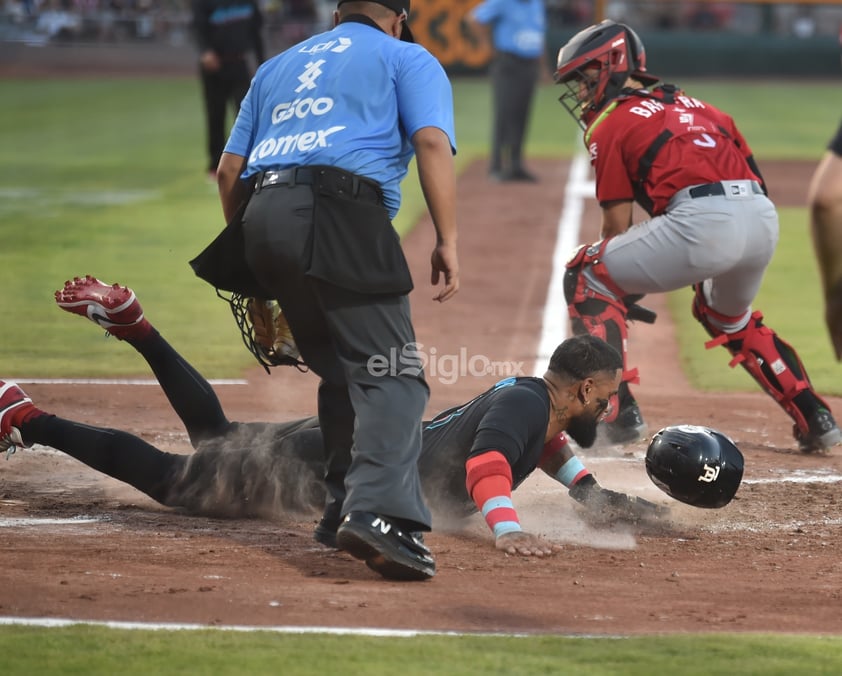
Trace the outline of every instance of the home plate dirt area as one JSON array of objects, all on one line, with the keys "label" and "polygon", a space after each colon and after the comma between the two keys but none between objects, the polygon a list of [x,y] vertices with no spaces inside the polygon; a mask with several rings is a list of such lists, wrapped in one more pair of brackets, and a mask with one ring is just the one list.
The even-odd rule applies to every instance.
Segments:
[{"label": "home plate dirt area", "polygon": [[[693,423],[713,426],[733,437],[746,457],[745,479],[733,503],[720,510],[698,510],[672,501],[647,479],[643,462],[646,443],[580,453],[602,484],[673,506],[673,518],[649,529],[588,525],[563,489],[543,475],[533,474],[513,496],[524,527],[563,544],[561,553],[541,560],[498,553],[480,516],[458,523],[439,513],[427,542],[437,558],[438,574],[426,583],[387,582],[346,554],[321,547],[311,537],[317,514],[281,514],[274,520],[230,520],[196,517],[174,511],[54,450],[35,446],[0,462],[0,616],[268,626],[380,627],[397,629],[594,634],[745,631],[841,633],[842,509],[838,497],[842,475],[842,447],[821,455],[798,454],[788,417],[746,377],[746,394],[695,393],[680,371],[675,338],[663,297],[650,296],[645,304],[660,313],[656,325],[632,324],[629,353],[642,378],[636,392],[651,433],[669,424]],[[540,184],[490,184],[482,162],[473,163],[459,181],[461,292],[451,302],[435,304],[429,280],[429,256],[434,242],[431,222],[422,220],[404,244],[416,283],[412,299],[418,341],[440,355],[483,355],[494,361],[523,362],[524,373],[533,374],[569,164],[559,161],[534,161]],[[41,408],[86,423],[129,430],[167,451],[190,453],[186,434],[157,386],[32,384],[23,386]],[[315,412],[317,377],[286,367],[268,375],[257,366],[245,375],[249,384],[216,387],[230,420],[287,420]],[[430,413],[466,401],[500,378],[496,373],[431,378]],[[768,164],[763,168],[777,206],[803,205],[812,164]],[[597,205],[586,200],[582,240],[596,239]],[[842,412],[842,400],[830,398],[831,407]],[[113,350],[130,349],[114,340]],[[153,323],[156,308],[145,308]]]}]

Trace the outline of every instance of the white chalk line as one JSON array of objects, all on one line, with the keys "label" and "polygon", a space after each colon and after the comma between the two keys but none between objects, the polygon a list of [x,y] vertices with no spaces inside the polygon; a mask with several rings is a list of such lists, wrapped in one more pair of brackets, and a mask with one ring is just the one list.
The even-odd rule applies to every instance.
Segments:
[{"label": "white chalk line", "polygon": [[[33,626],[47,628],[58,628],[83,625],[115,629],[157,631],[206,631],[210,630],[236,632],[265,632],[285,634],[323,634],[399,638],[409,638],[427,636],[467,637],[533,638],[546,632],[525,633],[441,631],[431,630],[393,629],[370,627],[289,626],[285,625],[258,626],[254,625],[208,625],[185,623],[146,623],[142,622],[78,620],[67,618],[29,618],[0,616],[0,626]],[[595,639],[602,640],[606,639],[621,640],[629,637],[622,635],[574,633],[553,633],[554,636],[587,640]]]},{"label": "white chalk line", "polygon": [[808,484],[812,483],[829,484],[842,482],[842,476],[834,474],[826,475],[791,475],[773,478],[755,479],[743,479],[741,483],[757,485],[786,483],[799,484]]},{"label": "white chalk line", "polygon": [[[418,630],[369,627],[290,626],[286,625],[270,625],[266,626],[246,625],[207,625],[188,623],[154,623],[119,621],[96,621],[65,618],[33,618],[0,616],[0,626],[32,626],[46,628],[58,628],[81,625],[127,630],[180,631],[204,631],[211,630],[237,632],[266,632],[286,634],[321,634],[381,637],[392,637],[447,636],[458,637],[467,636],[528,637],[532,635],[523,633],[471,632]],[[579,638],[587,638],[590,636],[579,634],[564,635]],[[606,638],[601,635],[597,638]]]},{"label": "white chalk line", "polygon": [[588,179],[590,165],[587,157],[580,153],[573,157],[565,190],[564,204],[559,218],[558,231],[552,262],[552,273],[542,323],[542,330],[535,362],[534,376],[539,377],[545,372],[547,363],[556,347],[568,336],[568,313],[563,287],[566,264],[578,243],[585,198],[593,196],[594,182]]},{"label": "white chalk line", "polygon": [[87,516],[75,516],[77,517],[59,518],[17,517],[10,517],[0,518],[0,528],[28,527],[41,526],[70,526],[84,524],[99,523],[105,520],[101,517]]},{"label": "white chalk line", "polygon": [[2,199],[3,211],[10,211],[16,207],[30,207],[33,201],[37,201],[41,207],[58,207],[68,205],[104,206],[123,205],[150,201],[160,198],[161,192],[157,190],[125,190],[56,192],[53,185],[49,188],[17,187],[0,187],[0,199]]}]

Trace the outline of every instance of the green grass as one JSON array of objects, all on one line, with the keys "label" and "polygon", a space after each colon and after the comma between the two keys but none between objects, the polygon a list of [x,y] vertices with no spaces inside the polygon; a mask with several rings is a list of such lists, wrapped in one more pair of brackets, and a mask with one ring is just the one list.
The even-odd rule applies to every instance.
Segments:
[{"label": "green grass", "polygon": [[[149,316],[201,371],[210,377],[234,377],[254,363],[243,347],[226,305],[216,298],[211,288],[194,276],[187,263],[223,227],[216,189],[204,180],[204,134],[199,92],[195,79],[2,80],[4,123],[0,128],[0,281],[7,320],[0,325],[0,373],[4,377],[118,376],[147,373],[139,356],[90,337],[95,328],[61,314],[52,304],[52,293],[69,275],[89,273],[133,286],[142,298]],[[818,158],[837,122],[841,94],[836,83],[719,83],[681,82],[690,92],[731,110],[761,159]],[[758,302],[773,325],[799,347],[814,374],[833,371],[828,344],[820,324],[816,281],[810,249],[790,257],[787,250],[806,243],[806,213],[798,209],[784,215],[786,235]],[[468,78],[454,81],[459,170],[487,153],[491,99],[486,78]],[[577,127],[556,100],[559,89],[547,84],[539,89],[533,108],[526,155],[534,157],[569,157],[581,147]],[[395,225],[401,232],[409,231],[425,208],[413,170],[404,184],[404,203]],[[681,325],[685,359],[699,375],[694,381],[701,387],[712,387],[706,376],[723,370],[692,365],[697,353],[711,359]],[[728,374],[724,387],[753,387],[741,374]],[[823,390],[842,392],[842,386],[831,383]]]},{"label": "green grass", "polygon": [[421,675],[442,674],[449,676],[480,674],[564,674],[568,676],[649,676],[663,673],[684,676],[804,675],[841,673],[842,667],[842,639],[798,636],[728,635],[611,638],[435,636],[405,638],[229,632],[219,631],[132,631],[83,626],[47,630],[27,627],[7,627],[0,630],[0,651],[3,655],[4,675],[118,674],[125,676],[155,674],[285,674],[299,676],[345,673],[360,676],[387,674]]},{"label": "green grass", "polygon": [[52,376],[142,373],[147,371],[135,354],[91,340],[91,328],[71,321],[54,307],[51,293],[70,276],[87,273],[132,285],[143,299],[153,320],[181,346],[198,367],[227,375],[239,371],[246,361],[236,348],[238,338],[225,306],[186,264],[223,226],[215,188],[205,182],[202,121],[199,94],[192,82],[169,80],[85,80],[81,81],[13,81],[3,82],[5,123],[0,131],[0,209],[4,246],[0,248],[0,274],[8,320],[0,325],[0,371],[5,375]]}]

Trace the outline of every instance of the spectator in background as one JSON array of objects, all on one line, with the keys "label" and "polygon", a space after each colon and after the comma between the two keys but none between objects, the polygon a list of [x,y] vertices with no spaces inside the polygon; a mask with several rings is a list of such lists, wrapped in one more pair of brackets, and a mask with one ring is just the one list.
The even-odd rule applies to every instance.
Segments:
[{"label": "spectator in background", "polygon": [[547,0],[546,5],[546,9],[548,17],[548,22],[557,25],[578,25],[589,22],[591,15],[591,8],[590,3],[583,0]]},{"label": "spectator in background", "polygon": [[816,21],[811,6],[807,6],[799,8],[792,22],[791,27],[792,34],[796,37],[802,39],[808,39],[815,36],[817,28]]},{"label": "spectator in background", "polygon": [[687,5],[686,22],[687,26],[693,30],[700,30],[709,31],[722,30],[726,28],[733,15],[733,7],[728,3],[720,3],[698,2]]},{"label": "spectator in background", "polygon": [[317,30],[319,15],[314,0],[286,0],[283,4],[283,24],[281,28],[282,41],[285,48],[303,40],[314,34]]},{"label": "spectator in background", "polygon": [[226,107],[230,101],[235,117],[250,85],[252,70],[248,61],[248,54],[253,51],[258,65],[264,61],[264,45],[261,31],[263,19],[256,0],[192,0],[193,24],[200,55],[200,71],[205,109],[207,132],[208,172],[209,178],[216,182],[216,170],[226,142],[229,130],[226,126]]},{"label": "spectator in background", "polygon": [[60,0],[47,0],[39,12],[35,28],[36,32],[46,35],[49,40],[58,41],[66,41],[71,40],[81,32],[81,17],[73,13],[65,3]]},{"label": "spectator in background", "polygon": [[466,19],[473,33],[490,41],[494,52],[490,68],[493,102],[492,143],[491,152],[490,175],[494,180],[536,182],[537,178],[523,167],[523,146],[527,130],[531,106],[540,74],[545,51],[546,11],[544,0],[486,0],[475,7]]}]

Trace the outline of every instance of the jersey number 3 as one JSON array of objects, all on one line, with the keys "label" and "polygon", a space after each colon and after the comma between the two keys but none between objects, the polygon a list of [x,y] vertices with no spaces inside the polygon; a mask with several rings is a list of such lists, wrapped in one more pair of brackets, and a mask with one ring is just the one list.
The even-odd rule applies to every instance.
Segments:
[{"label": "jersey number 3", "polygon": [[712,148],[716,146],[716,140],[706,133],[701,134],[701,139],[694,139],[693,143],[698,146],[708,148]]}]

